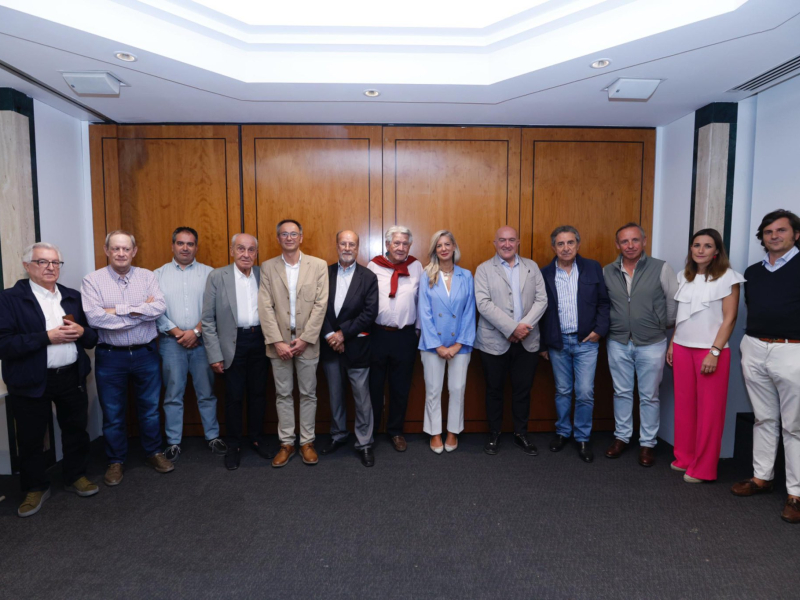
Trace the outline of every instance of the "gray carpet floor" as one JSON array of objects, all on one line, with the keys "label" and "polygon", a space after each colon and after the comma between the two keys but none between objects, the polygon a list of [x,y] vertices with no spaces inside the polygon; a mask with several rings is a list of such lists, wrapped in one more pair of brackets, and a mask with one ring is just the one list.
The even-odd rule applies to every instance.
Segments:
[{"label": "gray carpet floor", "polygon": [[[462,435],[457,452],[435,456],[427,447],[427,436],[409,436],[408,452],[396,453],[383,435],[377,442],[375,468],[365,469],[350,449],[342,449],[309,468],[296,457],[280,470],[246,449],[240,470],[228,473],[199,439],[189,439],[173,473],[161,476],[145,466],[138,440],[133,440],[123,483],[86,500],[62,491],[58,466],[53,471],[53,496],[36,516],[22,520],[15,515],[20,496],[17,477],[0,477],[0,551],[0,598],[8,598],[424,598],[664,598],[800,598],[800,569],[797,558],[800,529],[779,519],[785,492],[744,499],[729,494],[731,483],[750,474],[745,466],[722,460],[718,482],[691,486],[669,467],[671,447],[660,443],[654,468],[641,468],[634,448],[615,461],[601,456],[612,435],[595,435],[596,462],[584,465],[571,445],[557,455],[546,450],[550,434],[533,435],[541,455],[528,458],[504,435],[500,453],[492,458],[482,452],[485,435]],[[94,445],[90,477],[100,482],[104,466],[102,446]]]}]

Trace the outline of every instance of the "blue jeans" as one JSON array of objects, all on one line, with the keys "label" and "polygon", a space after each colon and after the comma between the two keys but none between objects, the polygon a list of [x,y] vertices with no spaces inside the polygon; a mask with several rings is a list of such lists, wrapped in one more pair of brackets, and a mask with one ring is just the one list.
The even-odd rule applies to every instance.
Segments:
[{"label": "blue jeans", "polygon": [[634,374],[636,378],[639,398],[640,432],[639,444],[643,447],[655,447],[660,423],[660,413],[659,390],[663,374],[667,344],[667,339],[651,345],[635,346],[631,340],[627,345],[609,340],[607,344],[610,370],[614,387],[615,437],[626,444],[630,442],[633,429],[633,406]]},{"label": "blue jeans", "polygon": [[562,334],[563,349],[559,350],[549,346],[547,350],[552,364],[556,387],[556,396],[555,400],[558,418],[556,422],[556,433],[568,439],[574,430],[570,421],[573,389],[575,394],[574,435],[576,442],[588,442],[591,434],[594,396],[594,383],[599,344],[591,341],[581,343],[576,334]]},{"label": "blue jeans", "polygon": [[95,355],[95,376],[100,403],[103,411],[103,432],[108,463],[124,463],[127,456],[128,445],[126,419],[126,411],[128,395],[128,383],[132,382],[137,406],[141,443],[148,457],[160,452],[162,448],[162,441],[158,408],[161,383],[159,358],[154,341],[146,346],[132,351],[114,350],[98,346]]},{"label": "blue jeans", "polygon": [[217,399],[213,393],[214,375],[209,365],[203,343],[192,349],[183,348],[173,337],[161,336],[159,343],[159,350],[162,360],[162,372],[165,388],[165,395],[163,405],[165,420],[165,430],[168,445],[180,444],[183,430],[184,396],[188,375],[190,372],[197,399],[197,404],[205,435],[205,439],[209,441],[219,437],[219,427],[217,417]]}]

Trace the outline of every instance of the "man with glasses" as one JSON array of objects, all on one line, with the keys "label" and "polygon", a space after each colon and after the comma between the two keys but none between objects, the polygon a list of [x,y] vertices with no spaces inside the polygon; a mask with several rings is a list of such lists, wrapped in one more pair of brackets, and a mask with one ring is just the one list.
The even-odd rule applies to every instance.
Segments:
[{"label": "man with glasses", "polygon": [[88,404],[85,380],[92,367],[84,349],[95,347],[98,334],[89,327],[82,306],[79,292],[57,283],[63,264],[60,251],[52,244],[40,242],[27,247],[23,254],[23,266],[30,278],[20,280],[12,287],[0,293],[0,359],[2,363],[2,376],[10,392],[7,398],[13,415],[20,461],[20,484],[25,497],[17,512],[21,518],[36,514],[50,494],[50,484],[47,475],[43,442],[52,414],[51,403],[55,405],[57,418],[61,432],[63,459],[63,479],[66,490],[86,498],[99,492],[99,488],[85,477],[91,441],[87,432]]},{"label": "man with glasses", "polygon": [[133,234],[118,229],[107,235],[104,246],[109,265],[86,276],[83,280],[81,293],[84,310],[89,324],[98,330],[99,340],[95,354],[96,380],[100,403],[103,410],[103,431],[108,462],[104,482],[110,486],[117,486],[123,480],[123,464],[127,457],[128,446],[126,416],[129,383],[133,384],[137,407],[141,442],[147,457],[147,464],[160,473],[170,473],[175,467],[163,454],[160,418],[158,409],[161,386],[160,363],[156,345],[157,330],[156,321],[164,313],[166,305],[153,271],[131,266],[138,249]]},{"label": "man with glasses", "polygon": [[313,444],[315,436],[317,368],[320,352],[319,340],[328,302],[328,273],[326,263],[322,260],[302,253],[299,249],[304,239],[301,223],[287,218],[277,224],[277,238],[282,250],[280,255],[262,263],[258,305],[260,321],[267,345],[267,353],[272,365],[276,388],[276,402],[280,448],[272,463],[272,467],[284,467],[295,453],[296,430],[293,394],[293,377],[296,370],[299,391],[300,441],[299,451],[305,464],[314,465],[319,461]]},{"label": "man with glasses", "polygon": [[502,426],[505,382],[510,373],[512,388],[512,411],[514,431],[514,442],[527,455],[538,455],[538,449],[527,437],[527,428],[530,410],[530,396],[540,348],[538,323],[548,305],[544,279],[535,261],[518,256],[519,240],[517,232],[513,227],[505,226],[497,230],[494,241],[496,255],[478,267],[475,276],[475,292],[477,307],[480,316],[474,347],[480,351],[486,382],[486,408],[490,434],[483,450],[490,455],[497,455]]},{"label": "man with glasses", "polygon": [[162,335],[158,348],[162,358],[162,373],[166,390],[163,404],[167,441],[166,458],[174,462],[180,457],[183,427],[184,397],[188,375],[190,371],[197,398],[198,409],[209,448],[217,455],[226,455],[227,447],[219,435],[219,426],[217,418],[217,400],[213,393],[214,374],[208,362],[202,337],[202,326],[201,319],[203,296],[208,275],[213,269],[194,260],[198,250],[198,233],[190,227],[179,227],[173,232],[172,239],[173,260],[154,271],[166,302],[166,312],[157,320],[157,326]]},{"label": "man with glasses", "polygon": [[202,329],[207,359],[214,373],[225,375],[225,408],[228,448],[223,462],[228,470],[239,469],[243,434],[243,407],[246,392],[247,397],[248,433],[252,449],[264,459],[272,459],[263,429],[268,371],[264,339],[259,325],[257,301],[260,271],[253,268],[258,254],[258,242],[254,236],[239,232],[231,238],[230,252],[235,264],[216,269],[209,274],[203,300]]}]

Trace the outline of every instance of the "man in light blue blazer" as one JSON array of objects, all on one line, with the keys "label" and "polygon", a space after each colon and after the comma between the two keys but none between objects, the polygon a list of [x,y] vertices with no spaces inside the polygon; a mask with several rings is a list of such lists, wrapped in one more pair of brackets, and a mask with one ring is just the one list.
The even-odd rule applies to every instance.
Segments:
[{"label": "man in light blue blazer", "polygon": [[536,261],[518,256],[519,237],[515,228],[504,226],[497,230],[494,242],[497,254],[477,268],[475,279],[475,291],[477,306],[480,317],[477,330],[475,348],[480,350],[486,381],[486,405],[490,436],[483,450],[492,456],[498,452],[503,413],[503,396],[505,380],[510,372],[512,385],[512,412],[514,427],[514,442],[528,455],[538,455],[537,447],[527,439],[527,427],[530,411],[530,394],[538,361],[539,339],[538,323],[548,306],[544,281]]}]

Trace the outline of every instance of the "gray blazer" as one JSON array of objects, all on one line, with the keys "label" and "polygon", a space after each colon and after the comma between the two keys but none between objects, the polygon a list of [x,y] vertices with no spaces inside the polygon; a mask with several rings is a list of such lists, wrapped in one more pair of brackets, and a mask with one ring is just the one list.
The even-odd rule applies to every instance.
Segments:
[{"label": "gray blazer", "polygon": [[[518,324],[513,317],[513,299],[511,295],[511,286],[499,256],[495,256],[478,266],[474,279],[477,308],[480,315],[474,348],[496,356],[503,354],[510,348],[511,343],[508,339],[512,334]],[[522,342],[523,347],[529,352],[539,351],[539,333],[538,322],[543,315],[547,306],[547,300],[545,284],[537,263],[530,259],[519,257],[520,265],[520,289],[522,300],[523,317],[520,322],[530,325],[533,329]]]},{"label": "gray blazer", "polygon": [[[203,300],[202,319],[201,317],[204,344],[209,364],[223,361],[225,370],[229,368],[234,358],[237,336],[238,311],[237,306],[234,264],[230,264],[224,267],[213,270],[208,276]],[[259,283],[260,272],[257,267],[253,267],[257,286]]]}]

